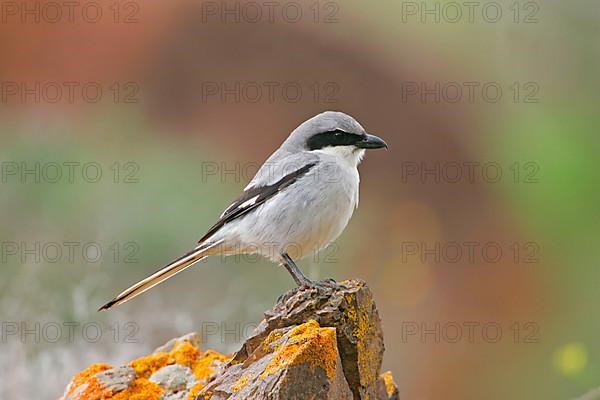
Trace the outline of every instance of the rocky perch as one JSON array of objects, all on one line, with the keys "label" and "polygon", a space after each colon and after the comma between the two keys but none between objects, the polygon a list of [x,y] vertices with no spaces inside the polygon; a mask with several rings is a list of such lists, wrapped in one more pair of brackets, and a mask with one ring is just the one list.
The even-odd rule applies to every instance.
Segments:
[{"label": "rocky perch", "polygon": [[399,400],[398,392],[390,372],[380,373],[384,348],[381,323],[371,292],[363,281],[351,280],[335,284],[329,281],[320,282],[318,287],[294,289],[281,296],[276,305],[264,314],[264,318],[240,350],[232,355],[223,355],[210,350],[202,352],[199,347],[199,337],[194,333],[172,340],[149,355],[118,367],[102,364],[94,364],[77,374],[68,385],[62,400],[146,399],[177,400],[245,400],[249,399],[290,400],[324,399],[337,400]]}]

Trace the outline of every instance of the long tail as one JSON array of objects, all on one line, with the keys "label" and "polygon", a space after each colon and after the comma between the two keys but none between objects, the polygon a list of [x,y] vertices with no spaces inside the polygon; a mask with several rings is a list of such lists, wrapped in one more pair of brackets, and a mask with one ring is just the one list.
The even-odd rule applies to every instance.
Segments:
[{"label": "long tail", "polygon": [[139,295],[180,272],[198,262],[212,253],[210,250],[219,244],[213,243],[209,245],[203,244],[195,248],[191,251],[176,259],[153,274],[135,284],[122,292],[113,299],[98,309],[98,311],[108,310],[115,306],[119,305]]}]

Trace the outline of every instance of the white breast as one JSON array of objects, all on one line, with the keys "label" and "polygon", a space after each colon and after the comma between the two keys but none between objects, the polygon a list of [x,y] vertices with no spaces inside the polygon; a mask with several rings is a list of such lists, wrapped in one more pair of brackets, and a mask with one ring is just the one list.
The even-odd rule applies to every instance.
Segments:
[{"label": "white breast", "polygon": [[348,223],[358,203],[359,174],[356,167],[334,155],[322,153],[319,164],[307,174],[253,211],[251,217],[243,217],[238,223],[226,225],[223,230],[229,238],[234,238],[243,244],[251,244],[257,252],[274,259],[282,252],[287,251],[294,260],[313,255],[337,239]]}]

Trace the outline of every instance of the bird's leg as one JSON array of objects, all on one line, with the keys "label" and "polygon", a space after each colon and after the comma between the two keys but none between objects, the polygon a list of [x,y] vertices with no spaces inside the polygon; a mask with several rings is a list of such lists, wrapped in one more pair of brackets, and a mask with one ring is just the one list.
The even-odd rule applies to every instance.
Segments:
[{"label": "bird's leg", "polygon": [[310,286],[314,283],[310,279],[305,276],[302,271],[298,268],[294,262],[287,253],[281,253],[282,260],[282,264],[292,276],[294,280],[298,286]]}]

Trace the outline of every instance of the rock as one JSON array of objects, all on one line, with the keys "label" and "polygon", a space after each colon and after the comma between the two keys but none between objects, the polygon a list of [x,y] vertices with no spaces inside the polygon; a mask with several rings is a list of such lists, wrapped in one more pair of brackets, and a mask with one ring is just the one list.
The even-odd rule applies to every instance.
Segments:
[{"label": "rock", "polygon": [[119,399],[204,400],[295,400],[315,399],[334,400],[399,400],[398,391],[390,372],[380,374],[384,349],[381,323],[371,292],[363,281],[352,280],[339,283],[324,281],[317,286],[293,289],[282,296],[271,310],[265,312],[264,318],[251,336],[234,355],[226,356],[210,350],[204,352],[200,351],[198,334],[190,334],[170,341],[151,354],[116,368],[103,364],[95,364],[76,375],[66,389],[63,400]]},{"label": "rock", "polygon": [[335,328],[322,328],[314,319],[300,325],[271,331],[264,341],[242,362],[232,363],[224,373],[200,392],[198,400],[218,400],[271,399],[275,400],[294,399],[324,399],[337,400],[352,399],[353,395],[344,376],[341,360],[338,352]]},{"label": "rock", "polygon": [[117,368],[106,370],[98,373],[94,376],[100,385],[110,392],[117,393],[127,389],[135,379],[135,371],[133,368],[126,366],[122,366]]},{"label": "rock", "polygon": [[[209,350],[205,352],[201,352],[198,345],[199,340],[197,334],[191,334],[169,342],[150,355],[131,361],[128,365],[114,368],[106,364],[94,364],[75,376],[68,386],[63,397],[64,400],[98,400],[103,399],[124,400],[128,399],[143,400],[158,400],[193,399],[198,392],[209,382],[213,380],[220,374],[231,357]],[[109,380],[105,377],[115,377]]]},{"label": "rock", "polygon": [[193,332],[183,336],[179,338],[172,339],[163,345],[155,349],[153,353],[160,353],[164,352],[168,353],[172,351],[178,343],[184,341],[188,342],[194,346],[194,347],[199,348],[201,342],[200,337],[197,333]]},{"label": "rock", "polygon": [[393,377],[391,371],[388,371],[382,374],[378,380],[378,386],[377,399],[394,400],[399,400],[399,394],[396,383],[394,382]]},{"label": "rock", "polygon": [[154,398],[158,399],[161,393],[160,389],[157,385],[146,380],[141,380],[137,379],[135,369],[126,366],[113,368],[105,364],[95,364],[78,374],[69,385],[63,398],[67,400],[91,399],[98,400],[109,399],[122,400],[135,398],[136,395],[142,395],[149,399]]},{"label": "rock", "polygon": [[158,384],[164,391],[162,398],[165,399],[174,400],[185,399],[190,390],[197,384],[197,380],[189,367],[186,367],[179,364],[174,364],[163,367],[149,377],[149,381]]},{"label": "rock", "polygon": [[345,377],[356,399],[374,399],[376,394],[376,383],[380,372],[384,349],[381,322],[371,292],[363,281],[353,280],[334,285],[328,284],[311,288],[296,288],[283,295],[272,309],[265,313],[265,317],[253,334],[243,345],[241,350],[234,355],[233,363],[242,362],[256,349],[273,330],[296,325],[312,319],[318,322],[320,326],[335,328],[338,348]]}]

